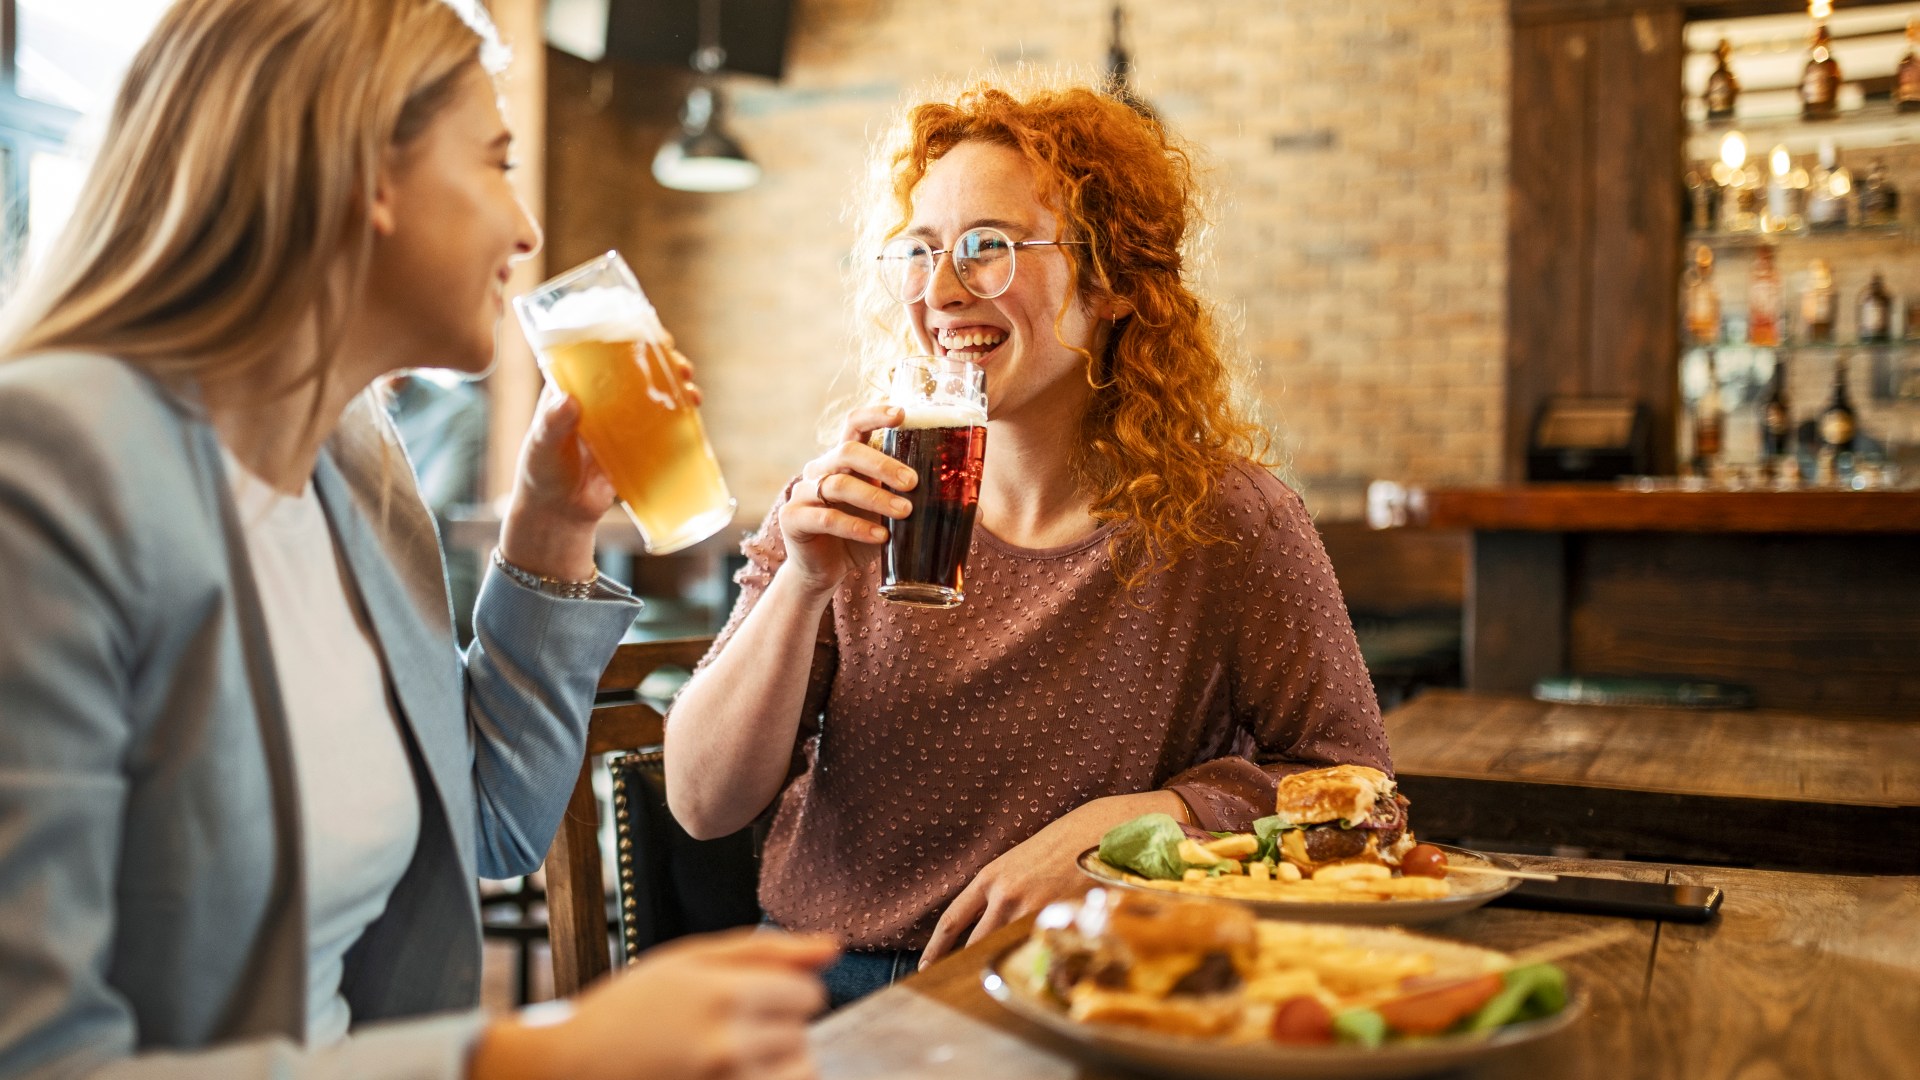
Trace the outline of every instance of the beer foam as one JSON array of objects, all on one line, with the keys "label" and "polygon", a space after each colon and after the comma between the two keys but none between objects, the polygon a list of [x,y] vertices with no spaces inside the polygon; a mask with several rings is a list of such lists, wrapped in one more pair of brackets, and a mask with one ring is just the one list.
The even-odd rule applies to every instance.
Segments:
[{"label": "beer foam", "polygon": [[562,296],[543,314],[544,329],[528,335],[535,349],[546,350],[585,341],[664,340],[664,330],[655,310],[645,298],[625,289],[598,286]]},{"label": "beer foam", "polygon": [[971,404],[946,401],[937,401],[929,403],[904,406],[905,418],[899,426],[903,429],[950,428],[983,425],[988,421],[985,410]]}]

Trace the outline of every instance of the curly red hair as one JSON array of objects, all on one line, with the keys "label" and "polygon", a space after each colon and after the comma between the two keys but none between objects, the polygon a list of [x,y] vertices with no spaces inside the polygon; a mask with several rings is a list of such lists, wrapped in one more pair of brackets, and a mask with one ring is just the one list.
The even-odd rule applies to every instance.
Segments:
[{"label": "curly red hair", "polygon": [[[1051,87],[1017,95],[998,85],[975,82],[947,100],[911,107],[874,164],[898,215],[891,223],[871,222],[870,239],[883,240],[904,230],[912,213],[912,193],[932,163],[964,141],[983,141],[1014,149],[1031,165],[1041,199],[1061,217],[1062,235],[1083,238],[1088,246],[1061,248],[1074,268],[1080,300],[1091,308],[1117,301],[1123,316],[1099,357],[1085,350],[1093,399],[1084,419],[1073,466],[1098,521],[1123,523],[1114,540],[1115,571],[1133,587],[1195,547],[1223,540],[1214,509],[1216,491],[1230,465],[1249,458],[1265,466],[1270,440],[1237,404],[1232,370],[1223,353],[1209,306],[1188,286],[1185,250],[1204,224],[1192,158],[1160,121],[1128,102],[1086,86]],[[899,314],[874,307],[883,322]]]}]

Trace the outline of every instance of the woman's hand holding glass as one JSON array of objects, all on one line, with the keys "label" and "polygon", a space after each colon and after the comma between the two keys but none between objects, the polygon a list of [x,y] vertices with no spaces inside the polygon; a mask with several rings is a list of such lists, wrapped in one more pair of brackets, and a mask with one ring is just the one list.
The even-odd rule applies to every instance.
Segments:
[{"label": "woman's hand holding glass", "polygon": [[[595,527],[618,501],[614,486],[579,435],[581,409],[578,401],[549,384],[543,389],[536,415],[521,448],[514,488],[502,528],[501,555],[509,563],[536,574],[566,581],[584,581],[594,576]],[[693,381],[693,364],[675,349],[671,353],[690,402],[697,407],[703,396]]]},{"label": "woman's hand holding glass", "polygon": [[875,405],[854,409],[845,419],[838,444],[807,464],[780,513],[780,525],[788,553],[783,572],[791,574],[813,595],[830,595],[852,571],[875,560],[888,533],[882,518],[908,516],[911,508],[909,502],[893,492],[910,490],[918,481],[913,471],[874,447],[869,440],[873,432],[900,425],[905,415],[898,407]]}]

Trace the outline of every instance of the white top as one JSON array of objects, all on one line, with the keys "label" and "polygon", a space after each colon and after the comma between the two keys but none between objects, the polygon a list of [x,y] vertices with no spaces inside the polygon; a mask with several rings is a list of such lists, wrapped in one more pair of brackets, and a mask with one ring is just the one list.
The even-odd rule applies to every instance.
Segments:
[{"label": "white top", "polygon": [[311,481],[297,498],[282,495],[247,471],[228,452],[226,464],[261,601],[288,725],[299,791],[308,920],[308,1044],[325,1045],[344,1037],[352,1017],[340,989],[345,954],[380,914],[412,858],[420,828],[419,794],[391,700],[386,674],[356,600],[352,600],[328,522]]}]

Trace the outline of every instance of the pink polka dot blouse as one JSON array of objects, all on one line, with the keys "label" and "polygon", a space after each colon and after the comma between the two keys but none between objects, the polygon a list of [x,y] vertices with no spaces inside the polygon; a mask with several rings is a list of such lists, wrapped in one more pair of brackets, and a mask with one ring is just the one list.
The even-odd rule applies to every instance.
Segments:
[{"label": "pink polka dot blouse", "polygon": [[[790,782],[778,799],[762,865],[761,903],[774,922],[791,929],[831,933],[852,949],[920,949],[945,907],[984,865],[1068,811],[1094,798],[1163,788],[1179,794],[1207,829],[1241,828],[1271,811],[1280,775],[1338,762],[1392,769],[1378,708],[1331,565],[1299,496],[1266,471],[1244,464],[1228,472],[1217,499],[1226,541],[1192,551],[1131,595],[1117,580],[1110,559],[1111,526],[1069,545],[1043,550],[1015,548],[976,526],[968,563],[965,604],[949,610],[910,608],[879,599],[877,562],[848,577],[823,621]],[[742,595],[713,652],[723,649],[785,558],[776,504],[764,527],[743,545]]]}]

